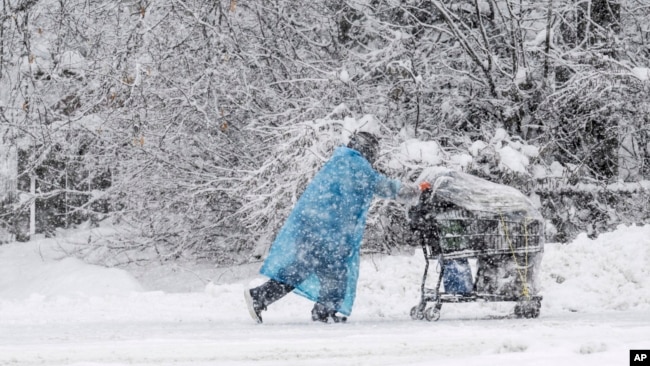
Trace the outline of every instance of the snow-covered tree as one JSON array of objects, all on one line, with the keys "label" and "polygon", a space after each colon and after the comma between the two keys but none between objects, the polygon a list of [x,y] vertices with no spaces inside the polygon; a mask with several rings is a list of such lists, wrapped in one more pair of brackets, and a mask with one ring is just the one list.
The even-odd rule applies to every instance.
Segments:
[{"label": "snow-covered tree", "polygon": [[[31,215],[36,233],[53,233],[56,227],[109,218],[132,229],[110,243],[95,241],[90,249],[118,249],[126,252],[155,251],[162,260],[188,256],[222,263],[260,258],[306,183],[336,146],[364,121],[372,121],[381,139],[380,172],[411,182],[429,165],[445,165],[516,187],[536,196],[561,238],[568,238],[592,224],[592,233],[632,217],[636,221],[647,220],[642,199],[650,168],[647,108],[650,59],[647,19],[650,9],[640,0],[611,1],[391,0],[208,2],[129,0],[1,0],[0,17],[0,128],[2,143],[17,151],[17,194],[2,206],[1,219],[22,239],[28,238]],[[365,249],[389,251],[408,242],[404,208],[392,202],[378,202],[371,208]],[[612,188],[619,180],[627,183],[624,189]],[[583,184],[604,189],[599,195]]]}]

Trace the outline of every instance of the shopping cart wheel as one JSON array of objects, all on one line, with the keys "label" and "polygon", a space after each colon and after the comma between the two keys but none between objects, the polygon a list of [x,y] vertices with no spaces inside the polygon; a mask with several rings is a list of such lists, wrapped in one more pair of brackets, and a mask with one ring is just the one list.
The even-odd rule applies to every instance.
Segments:
[{"label": "shopping cart wheel", "polygon": [[427,308],[424,314],[425,317],[427,321],[435,321],[439,320],[440,316],[440,309],[438,305],[435,305],[437,306]]},{"label": "shopping cart wheel", "polygon": [[421,320],[425,318],[425,315],[423,311],[421,310],[419,305],[415,305],[417,306],[412,307],[410,311],[410,315],[413,320]]},{"label": "shopping cart wheel", "polygon": [[525,301],[517,304],[514,309],[514,313],[516,317],[521,318],[536,318],[540,315],[541,303],[540,301]]}]

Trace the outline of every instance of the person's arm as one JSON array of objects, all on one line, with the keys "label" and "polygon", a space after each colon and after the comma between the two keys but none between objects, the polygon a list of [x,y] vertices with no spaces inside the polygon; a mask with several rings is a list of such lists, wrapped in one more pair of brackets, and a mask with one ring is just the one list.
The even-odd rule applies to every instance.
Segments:
[{"label": "person's arm", "polygon": [[398,193],[396,199],[399,201],[407,203],[416,203],[420,196],[422,192],[426,190],[431,188],[431,186],[427,181],[416,184],[403,184]]},{"label": "person's arm", "polygon": [[375,187],[375,195],[376,195],[382,198],[391,199],[396,199],[398,195],[402,188],[402,183],[398,180],[390,179],[385,176],[380,174],[379,179]]},{"label": "person's arm", "polygon": [[418,184],[405,184],[397,180],[388,178],[382,175],[381,175],[375,189],[375,194],[382,198],[396,199],[396,200],[408,203],[417,201],[422,191],[432,188],[428,182],[422,182]]}]

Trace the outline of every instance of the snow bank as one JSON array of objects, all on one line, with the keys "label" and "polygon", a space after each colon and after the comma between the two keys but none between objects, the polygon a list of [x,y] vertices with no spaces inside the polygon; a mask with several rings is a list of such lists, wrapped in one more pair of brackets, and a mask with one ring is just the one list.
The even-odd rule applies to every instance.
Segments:
[{"label": "snow bank", "polygon": [[643,226],[619,226],[616,231],[600,235],[597,239],[588,239],[585,234],[579,235],[573,242],[567,245],[556,244],[548,246],[542,265],[543,281],[543,293],[547,307],[554,311],[562,310],[592,312],[604,310],[650,309],[650,225]]},{"label": "snow bank", "polygon": [[65,296],[69,297],[78,296],[101,296],[111,294],[127,294],[134,291],[141,291],[142,287],[134,277],[124,270],[109,268],[87,264],[78,259],[70,257],[60,258],[63,253],[55,251],[56,245],[55,240],[40,240],[26,243],[14,243],[0,246],[0,299],[25,299],[35,295],[48,297]]}]

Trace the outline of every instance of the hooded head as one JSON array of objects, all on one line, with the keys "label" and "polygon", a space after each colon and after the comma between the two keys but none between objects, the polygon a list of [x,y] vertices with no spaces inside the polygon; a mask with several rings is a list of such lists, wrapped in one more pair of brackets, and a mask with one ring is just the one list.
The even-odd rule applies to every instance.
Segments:
[{"label": "hooded head", "polygon": [[377,138],[373,134],[366,132],[361,131],[356,133],[351,137],[347,147],[355,150],[359,152],[370,164],[374,164],[378,154],[379,148],[379,142]]}]

